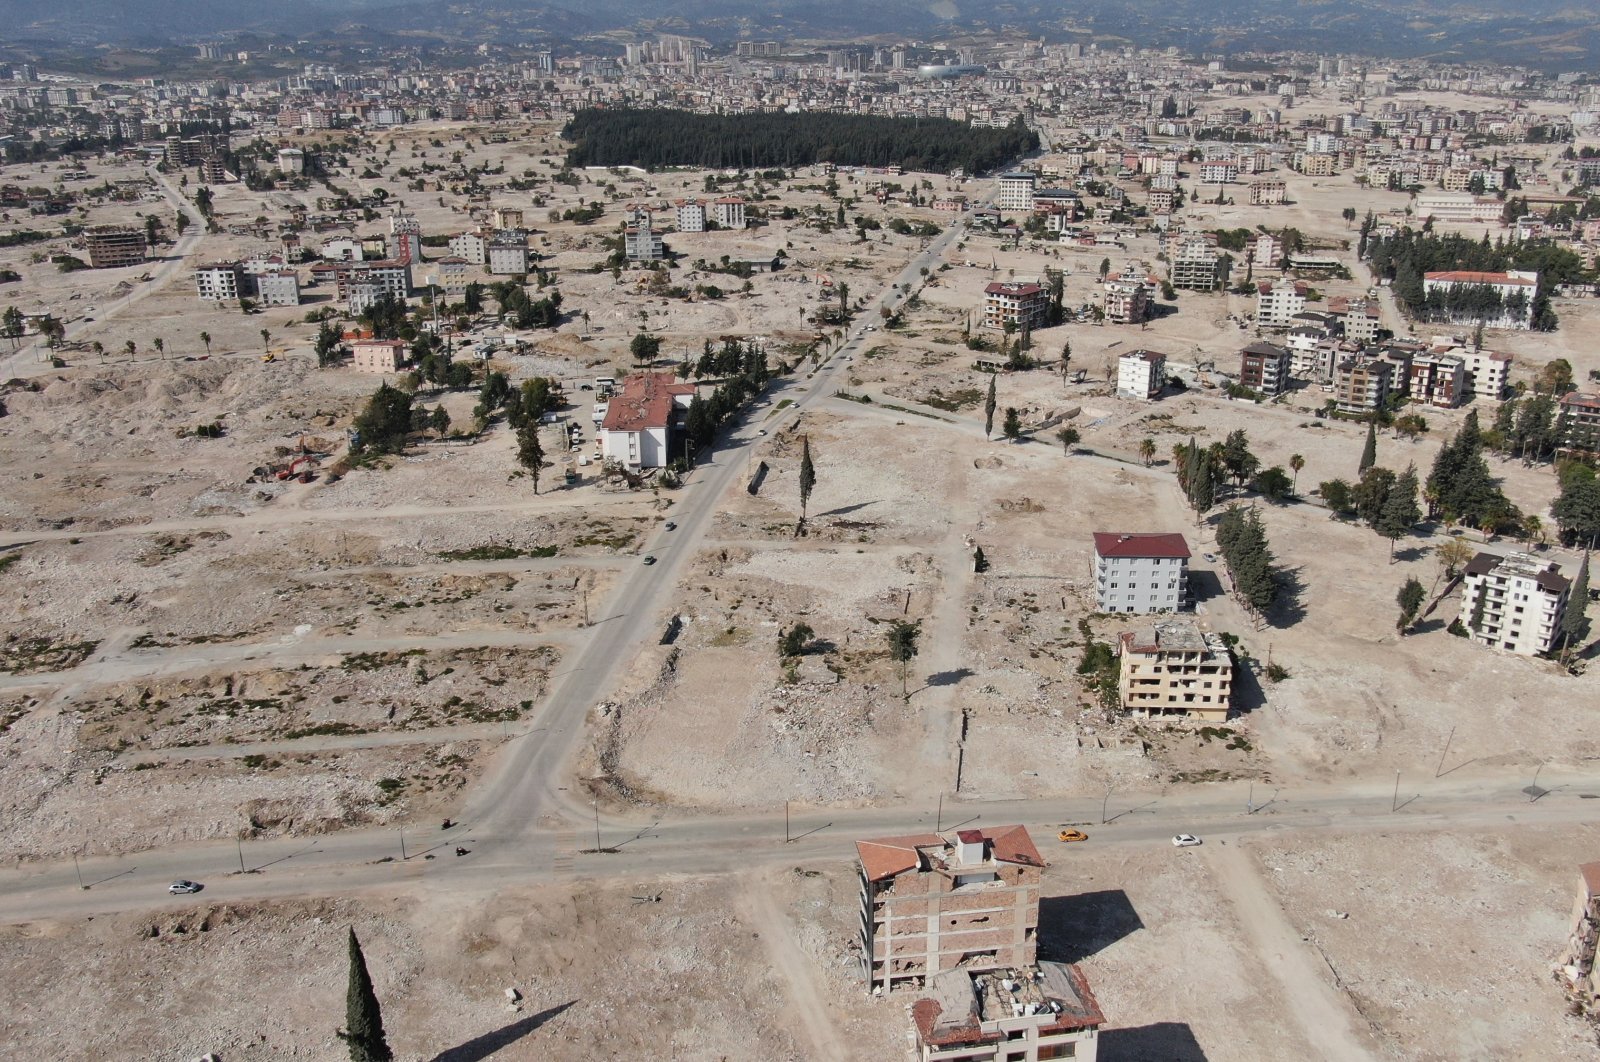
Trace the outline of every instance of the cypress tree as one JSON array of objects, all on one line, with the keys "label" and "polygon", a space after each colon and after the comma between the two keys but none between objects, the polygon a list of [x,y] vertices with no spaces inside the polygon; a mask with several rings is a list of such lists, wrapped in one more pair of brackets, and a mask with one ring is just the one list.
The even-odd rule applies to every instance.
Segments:
[{"label": "cypress tree", "polygon": [[1369,419],[1369,428],[1358,466],[1358,473],[1364,473],[1375,464],[1376,456],[1376,417]]},{"label": "cypress tree", "polygon": [[1211,508],[1215,501],[1215,486],[1211,462],[1204,458],[1198,458],[1196,471],[1191,481],[1190,503],[1196,514],[1197,525],[1206,512]]},{"label": "cypress tree", "polygon": [[1408,466],[1406,472],[1396,479],[1385,498],[1375,526],[1379,534],[1390,540],[1390,561],[1393,561],[1395,544],[1399,537],[1406,535],[1420,518],[1420,512],[1416,501],[1417,489],[1417,478],[1414,466]]},{"label": "cypress tree", "polygon": [[1563,656],[1570,653],[1573,643],[1580,640],[1587,634],[1588,626],[1586,614],[1589,592],[1589,551],[1585,550],[1577,576],[1572,585],[1569,598],[1561,626],[1563,638]]},{"label": "cypress tree", "polygon": [[348,1044],[351,1062],[392,1062],[393,1054],[386,1040],[379,1003],[375,994],[361,948],[352,926],[348,933],[349,965],[346,1029],[339,1031],[338,1036]]},{"label": "cypress tree", "polygon": [[997,407],[996,390],[996,377],[991,375],[984,406],[985,416],[985,428],[986,440],[992,436],[992,431],[994,416]]},{"label": "cypress tree", "polygon": [[802,521],[806,516],[806,512],[809,500],[816,482],[816,475],[809,448],[809,436],[803,438],[803,450],[799,473],[799,481],[800,497],[802,505]]}]

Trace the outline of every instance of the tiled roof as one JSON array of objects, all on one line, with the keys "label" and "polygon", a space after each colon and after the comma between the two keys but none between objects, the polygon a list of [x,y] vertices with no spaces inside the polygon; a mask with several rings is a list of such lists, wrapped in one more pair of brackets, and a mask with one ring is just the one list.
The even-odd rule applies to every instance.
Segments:
[{"label": "tiled roof", "polygon": [[1468,284],[1535,286],[1534,280],[1519,277],[1515,278],[1503,273],[1472,271],[1425,272],[1425,281],[1433,281]]},{"label": "tiled roof", "polygon": [[1109,558],[1172,558],[1187,559],[1191,554],[1183,535],[1176,533],[1131,533],[1125,534],[1098,532],[1093,534],[1096,555]]},{"label": "tiled roof", "polygon": [[676,395],[693,395],[696,390],[695,385],[674,383],[669,373],[636,373],[625,378],[619,393],[611,398],[601,430],[620,432],[633,432],[670,426]]}]

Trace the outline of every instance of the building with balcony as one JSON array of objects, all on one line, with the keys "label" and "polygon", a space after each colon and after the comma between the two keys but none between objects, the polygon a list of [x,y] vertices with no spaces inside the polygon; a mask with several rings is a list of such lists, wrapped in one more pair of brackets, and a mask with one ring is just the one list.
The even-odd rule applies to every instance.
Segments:
[{"label": "building with balcony", "polygon": [[1031,212],[1034,205],[1034,192],[1037,180],[1036,175],[1027,171],[1012,171],[1000,175],[998,183],[998,193],[994,204],[1002,211]]},{"label": "building with balcony", "polygon": [[1275,396],[1282,393],[1288,388],[1291,378],[1291,357],[1289,349],[1264,342],[1253,342],[1241,350],[1239,384],[1262,396]]},{"label": "building with balcony", "polygon": [[1394,363],[1382,358],[1357,355],[1340,360],[1334,371],[1334,398],[1339,412],[1354,416],[1366,416],[1377,412],[1386,402],[1392,386]]},{"label": "building with balcony", "polygon": [[1117,396],[1145,400],[1154,399],[1159,395],[1166,382],[1165,355],[1149,350],[1141,349],[1124,353],[1118,357]]},{"label": "building with balcony", "polygon": [[680,200],[675,203],[675,226],[678,231],[684,233],[696,233],[706,231],[707,211],[703,202],[696,199]]},{"label": "building with balcony", "polygon": [[1045,863],[1024,826],[1012,825],[857,841],[859,863],[861,955],[867,990],[889,990],[908,980],[922,981],[943,971],[978,972],[1033,965],[1036,958],[1040,883]]},{"label": "building with balcony", "polygon": [[1209,292],[1220,290],[1226,286],[1229,272],[1228,257],[1204,240],[1192,239],[1183,243],[1172,260],[1170,282],[1174,288]]},{"label": "building with balcony", "polygon": [[1411,401],[1439,408],[1454,408],[1462,404],[1467,392],[1467,374],[1462,359],[1453,355],[1421,350],[1411,356],[1406,379],[1406,394]]},{"label": "building with balcony", "polygon": [[747,226],[745,200],[738,197],[720,197],[713,201],[712,208],[713,219],[722,229],[743,230]]},{"label": "building with balcony", "polygon": [[696,391],[694,384],[678,383],[670,373],[645,372],[632,374],[623,380],[620,390],[610,398],[598,433],[603,459],[631,470],[665,467],[676,456],[683,456],[681,444],[675,443],[683,418]]},{"label": "building with balcony", "polygon": [[239,299],[243,283],[243,271],[238,262],[204,264],[196,269],[194,275],[197,297],[205,301],[231,301]]},{"label": "building with balcony", "polygon": [[1003,329],[1009,324],[1016,331],[1043,327],[1047,321],[1048,293],[1040,284],[1029,282],[993,282],[986,286],[983,323],[988,328]]},{"label": "building with balcony", "polygon": [[1264,328],[1286,328],[1292,325],[1294,317],[1305,310],[1309,286],[1304,281],[1284,279],[1275,282],[1257,282],[1256,324]]},{"label": "building with balcony", "polygon": [[1514,554],[1504,557],[1479,552],[1465,568],[1459,620],[1476,643],[1528,656],[1549,652],[1558,647],[1561,626],[1569,596],[1570,582],[1555,563],[1544,564],[1530,554]]},{"label": "building with balcony", "polygon": [[1039,1060],[1072,1059],[1076,1062],[1093,1062],[1097,1057],[1098,1029],[1106,1020],[1083,972],[1077,966],[1041,961],[1037,966],[975,974],[962,970],[947,970],[928,977],[922,996],[910,1008],[920,1062],[1035,1062]]},{"label": "building with balcony", "polygon": [[1104,294],[1104,311],[1107,322],[1115,324],[1142,324],[1149,315],[1151,301],[1149,287],[1139,279],[1113,276],[1107,278],[1103,286]]},{"label": "building with balcony", "polygon": [[1175,533],[1127,533],[1095,532],[1093,538],[1092,574],[1095,587],[1097,611],[1108,613],[1157,613],[1178,611],[1189,607],[1187,568],[1190,552],[1183,535]]},{"label": "building with balcony", "polygon": [[92,268],[120,268],[139,265],[145,262],[147,255],[147,241],[143,230],[129,227],[111,226],[100,226],[85,230],[84,237],[88,258],[88,265]]},{"label": "building with balcony", "polygon": [[1280,179],[1264,179],[1253,181],[1250,185],[1250,203],[1254,206],[1261,206],[1282,205],[1286,198],[1286,183]]},{"label": "building with balcony", "polygon": [[1562,425],[1562,434],[1558,444],[1561,455],[1586,460],[1593,460],[1600,455],[1600,392],[1584,392],[1574,391],[1562,396],[1560,401],[1558,422]]},{"label": "building with balcony", "polygon": [[[1503,273],[1458,270],[1424,273],[1424,294],[1431,308],[1436,299],[1441,300],[1450,321],[1454,323],[1483,323],[1486,327],[1523,330],[1531,328],[1539,275],[1535,272],[1515,270]],[[1467,298],[1453,314],[1449,309],[1451,298],[1461,299],[1481,294],[1483,299]]]},{"label": "building with balcony", "polygon": [[1231,651],[1220,635],[1202,631],[1191,619],[1171,619],[1119,635],[1118,645],[1120,658],[1119,695],[1123,710],[1141,717],[1178,717],[1210,722],[1225,722],[1230,712],[1234,661]]},{"label": "building with balcony", "polygon": [[401,340],[364,339],[351,343],[352,365],[357,371],[381,374],[397,373],[405,361],[406,345]]},{"label": "building with balcony", "polygon": [[634,213],[632,220],[624,227],[624,251],[626,259],[633,263],[651,263],[665,258],[665,249],[662,235],[654,230],[651,216],[648,211],[641,210]]}]

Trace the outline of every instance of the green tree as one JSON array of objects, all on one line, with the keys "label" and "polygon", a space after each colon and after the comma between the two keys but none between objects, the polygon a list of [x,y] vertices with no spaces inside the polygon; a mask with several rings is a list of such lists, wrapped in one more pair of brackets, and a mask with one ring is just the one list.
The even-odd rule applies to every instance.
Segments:
[{"label": "green tree", "polygon": [[630,345],[630,352],[634,362],[641,365],[652,364],[659,355],[662,339],[657,336],[652,336],[641,332],[634,336]]},{"label": "green tree", "polygon": [[892,621],[887,632],[887,640],[890,659],[897,664],[902,680],[902,696],[908,696],[908,674],[910,662],[919,654],[918,642],[920,634],[920,622],[897,621]]},{"label": "green tree", "polygon": [[1252,481],[1252,488],[1264,498],[1272,502],[1281,503],[1291,495],[1293,488],[1292,480],[1281,466],[1273,466],[1258,473]]},{"label": "green tree", "polygon": [[1393,482],[1384,499],[1375,524],[1376,531],[1391,542],[1389,558],[1393,563],[1395,544],[1399,538],[1407,534],[1421,517],[1417,502],[1418,478],[1413,464]]},{"label": "green tree", "polygon": [[805,651],[814,635],[813,629],[807,624],[800,622],[780,634],[779,654],[781,658],[791,658],[804,655]]},{"label": "green tree", "polygon": [[802,439],[803,445],[802,454],[799,472],[799,488],[802,511],[801,517],[802,521],[806,519],[808,504],[816,483],[816,473],[809,446],[809,436]]},{"label": "green tree", "polygon": [[997,407],[996,392],[996,377],[991,374],[984,405],[986,439],[991,438],[994,415]]},{"label": "green tree", "polygon": [[164,360],[164,353],[165,347],[164,338],[160,337],[156,337],[153,341],[153,345],[160,357]]},{"label": "green tree", "polygon": [[1247,433],[1241,428],[1230,432],[1222,446],[1221,457],[1222,464],[1236,485],[1240,486],[1252,477],[1259,466],[1259,461],[1249,450]]},{"label": "green tree", "polygon": [[1289,459],[1289,465],[1293,476],[1291,486],[1291,493],[1297,494],[1297,487],[1298,475],[1305,465],[1305,459],[1301,454],[1295,453]]},{"label": "green tree", "polygon": [[1002,430],[1005,438],[1014,443],[1020,440],[1022,430],[1019,413],[1014,407],[1006,407]]},{"label": "green tree", "polygon": [[539,421],[535,419],[524,419],[522,426],[517,430],[517,460],[532,478],[535,496],[538,494],[539,481],[544,459],[544,454],[539,437]]},{"label": "green tree", "polygon": [[21,310],[14,306],[9,306],[0,317],[0,336],[12,340],[12,349],[16,350],[20,344],[20,339],[25,335],[25,319]]},{"label": "green tree", "polygon": [[342,347],[342,331],[325,320],[320,326],[314,344],[314,348],[319,368],[325,368],[337,363],[345,353]]},{"label": "green tree", "polygon": [[412,424],[411,408],[412,396],[384,382],[374,393],[354,422],[356,436],[351,448],[353,453],[398,453],[403,450]]},{"label": "green tree", "polygon": [[981,574],[989,570],[990,564],[981,546],[975,546],[973,557],[973,571],[977,574]]},{"label": "green tree", "polygon": [[1420,581],[1414,577],[1409,577],[1398,592],[1397,597],[1400,613],[1396,629],[1402,636],[1409,629],[1419,612],[1426,596],[1426,592]]},{"label": "green tree", "polygon": [[442,404],[432,410],[429,417],[429,425],[439,438],[443,438],[449,430],[450,424],[450,416]]},{"label": "green tree", "polygon": [[1571,587],[1569,598],[1562,620],[1561,631],[1563,642],[1563,658],[1570,654],[1574,643],[1581,641],[1588,633],[1589,624],[1586,614],[1589,597],[1589,551],[1585,550],[1577,575]]},{"label": "green tree", "polygon": [[1062,443],[1065,454],[1070,455],[1073,449],[1081,440],[1081,433],[1075,428],[1068,427],[1056,431],[1056,438]]},{"label": "green tree", "polygon": [[382,1020],[381,1011],[358,939],[351,926],[348,935],[349,963],[346,1028],[337,1032],[339,1038],[345,1041],[349,1050],[351,1062],[392,1062],[394,1055],[387,1042]]},{"label": "green tree", "polygon": [[1197,451],[1192,451],[1194,464],[1194,468],[1190,476],[1190,487],[1188,498],[1191,507],[1195,514],[1197,526],[1216,501],[1214,475],[1211,462],[1204,457]]},{"label": "green tree", "polygon": [[205,348],[208,358],[211,353],[212,336],[207,332],[203,331],[199,333],[199,337]]},{"label": "green tree", "polygon": [[1368,424],[1368,430],[1358,466],[1358,474],[1363,474],[1375,464],[1376,456],[1376,418],[1370,418]]},{"label": "green tree", "polygon": [[1336,515],[1343,516],[1351,513],[1354,509],[1353,491],[1349,483],[1341,479],[1333,479],[1319,484],[1318,491],[1330,510]]},{"label": "green tree", "polygon": [[1149,467],[1154,459],[1157,449],[1156,444],[1153,438],[1147,437],[1142,439],[1139,445],[1139,454],[1145,467]]},{"label": "green tree", "polygon": [[258,332],[263,341],[264,349],[267,349],[270,342],[271,335],[269,329],[263,328]]},{"label": "green tree", "polygon": [[475,281],[467,283],[463,291],[463,304],[467,314],[477,314],[482,312],[485,288],[482,283]]}]

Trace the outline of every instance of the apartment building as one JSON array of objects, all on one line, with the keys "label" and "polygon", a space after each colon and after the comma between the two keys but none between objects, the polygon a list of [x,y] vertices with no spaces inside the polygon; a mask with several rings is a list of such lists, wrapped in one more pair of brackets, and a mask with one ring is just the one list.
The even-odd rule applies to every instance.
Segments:
[{"label": "apartment building", "polygon": [[1444,296],[1461,289],[1486,289],[1494,292],[1502,300],[1500,313],[1487,317],[1465,312],[1458,316],[1457,323],[1470,323],[1481,319],[1487,327],[1522,330],[1532,326],[1533,304],[1538,282],[1538,272],[1513,270],[1503,273],[1472,271],[1452,271],[1428,272],[1424,274],[1424,295],[1431,296],[1437,292]]},{"label": "apartment building", "polygon": [[98,226],[86,230],[83,235],[88,256],[88,265],[92,268],[121,268],[142,264],[147,258],[147,242],[143,229],[115,226]]},{"label": "apartment building", "polygon": [[1283,393],[1288,387],[1291,379],[1291,356],[1288,349],[1264,342],[1255,342],[1241,349],[1239,384],[1260,395],[1273,396]]},{"label": "apartment building", "polygon": [[1286,200],[1286,183],[1280,179],[1264,179],[1253,181],[1250,185],[1250,203],[1254,206],[1267,206],[1282,205]]},{"label": "apartment building", "polygon": [[1247,243],[1245,254],[1247,263],[1255,269],[1277,269],[1281,267],[1284,255],[1284,245],[1281,239],[1269,233],[1261,233],[1250,239]]},{"label": "apartment building", "polygon": [[1155,613],[1179,611],[1189,606],[1187,568],[1190,552],[1183,535],[1175,533],[1127,533],[1095,532],[1093,538],[1092,574],[1096,591],[1096,609],[1105,613]]},{"label": "apartment building", "polygon": [[706,230],[707,214],[704,202],[694,199],[675,201],[675,228],[682,233],[698,233]]},{"label": "apartment building", "polygon": [[297,272],[292,269],[277,269],[263,272],[255,275],[251,279],[258,302],[265,306],[297,306],[301,304],[301,292]]},{"label": "apartment building", "polygon": [[921,997],[909,1006],[921,1062],[1034,1062],[1057,1059],[1092,1062],[1097,1058],[1099,1028],[1106,1020],[1083,972],[1077,966],[1045,961],[1036,966],[975,974],[962,970],[947,970],[928,977]]},{"label": "apartment building", "polygon": [[658,261],[665,257],[665,249],[662,235],[654,230],[651,216],[648,211],[639,210],[633,216],[633,220],[624,227],[624,251],[627,261],[635,263],[649,263]]},{"label": "apartment building", "polygon": [[1216,291],[1225,287],[1228,279],[1228,258],[1205,240],[1190,239],[1184,242],[1172,260],[1170,282],[1174,288],[1201,291]]},{"label": "apartment building", "polygon": [[351,345],[353,367],[358,371],[371,373],[386,374],[397,372],[405,362],[406,348],[404,341],[393,340],[365,339],[355,341]]},{"label": "apartment building", "polygon": [[483,230],[458,233],[449,238],[448,246],[451,255],[462,259],[471,264],[481,266],[486,265],[490,233]]},{"label": "apartment building", "polygon": [[999,186],[995,204],[1001,211],[1032,212],[1034,204],[1034,193],[1037,181],[1036,175],[1027,171],[1012,171],[1000,175],[998,182]]},{"label": "apartment building", "polygon": [[1294,317],[1305,310],[1309,286],[1305,282],[1286,278],[1275,282],[1262,281],[1257,284],[1256,324],[1268,328],[1286,328],[1291,326]]},{"label": "apartment building", "polygon": [[1600,969],[1596,962],[1597,942],[1600,938],[1600,861],[1581,864],[1578,868],[1578,886],[1568,939],[1556,961],[1556,975],[1573,1001],[1586,1012],[1592,1013],[1600,1008]]},{"label": "apartment building", "polygon": [[1199,169],[1199,181],[1204,184],[1231,184],[1237,180],[1239,172],[1238,165],[1232,159],[1201,162]]},{"label": "apartment building", "polygon": [[1123,710],[1142,717],[1180,717],[1209,722],[1225,722],[1230,712],[1234,661],[1230,649],[1219,635],[1203,631],[1190,619],[1176,618],[1157,622],[1152,626],[1122,633],[1117,640],[1120,658],[1119,695]]},{"label": "apartment building", "polygon": [[1600,392],[1583,392],[1573,391],[1561,397],[1559,422],[1564,426],[1559,450],[1563,455],[1591,460],[1600,455]]},{"label": "apartment building", "polygon": [[415,217],[408,215],[394,215],[389,218],[389,232],[386,243],[386,254],[389,259],[410,264],[414,262],[420,263],[423,259],[421,242],[422,232],[420,224]]},{"label": "apartment building", "polygon": [[1502,557],[1479,552],[1465,568],[1459,620],[1476,643],[1528,656],[1549,652],[1558,647],[1561,625],[1569,597],[1570,583],[1555,563],[1544,564],[1530,554],[1518,553]]},{"label": "apartment building", "polygon": [[738,197],[721,197],[713,201],[713,211],[714,219],[720,228],[735,230],[743,230],[747,227],[745,201]]},{"label": "apartment building", "polygon": [[983,318],[985,327],[1002,329],[1008,324],[1018,331],[1025,327],[1032,329],[1043,328],[1047,320],[1048,293],[1041,285],[1031,282],[994,282],[986,285]]},{"label": "apartment building", "polygon": [[233,301],[240,297],[244,273],[238,262],[201,265],[194,273],[197,296],[203,301]]},{"label": "apartment building", "polygon": [[465,259],[452,254],[436,261],[432,282],[441,288],[448,299],[459,299],[463,297],[470,282],[470,263]]},{"label": "apartment building", "polygon": [[1140,280],[1109,276],[1103,286],[1105,319],[1112,324],[1136,324],[1144,322],[1148,317],[1150,306],[1150,293],[1146,284]]},{"label": "apartment building", "polygon": [[1337,297],[1329,301],[1329,311],[1340,319],[1346,339],[1361,346],[1376,342],[1381,323],[1380,310],[1377,300]]},{"label": "apartment building", "polygon": [[1406,392],[1411,401],[1439,408],[1455,408],[1464,402],[1467,391],[1467,374],[1463,360],[1454,355],[1423,351],[1412,355],[1408,366]]},{"label": "apartment building", "polygon": [[501,206],[495,208],[492,215],[493,225],[496,230],[522,230],[525,223],[525,212],[522,208]]},{"label": "apartment building", "polygon": [[1509,374],[1513,361],[1512,354],[1456,344],[1448,347],[1447,352],[1461,358],[1467,375],[1466,388],[1474,400],[1500,401],[1509,387]]},{"label": "apartment building", "polygon": [[632,470],[666,467],[676,453],[681,456],[682,446],[673,446],[684,415],[697,390],[694,384],[678,383],[670,373],[644,372],[627,376],[617,393],[610,398],[598,432],[598,439],[604,459]]},{"label": "apartment building", "polygon": [[1463,192],[1430,191],[1418,193],[1414,202],[1414,208],[1417,218],[1421,220],[1433,219],[1441,222],[1464,223],[1499,223],[1504,210],[1504,202],[1493,196],[1476,196]]},{"label": "apartment building", "polygon": [[1334,374],[1334,396],[1339,412],[1354,416],[1368,416],[1379,410],[1387,400],[1392,386],[1394,363],[1383,358],[1358,355],[1344,359],[1337,364]]},{"label": "apartment building", "polygon": [[531,255],[525,237],[521,238],[497,238],[491,241],[487,248],[487,270],[491,275],[514,276],[527,274],[530,269]]},{"label": "apartment building", "polygon": [[1149,400],[1157,397],[1165,384],[1165,355],[1153,351],[1141,349],[1122,354],[1118,359],[1117,394],[1121,397]]},{"label": "apartment building", "polygon": [[406,264],[390,261],[360,261],[356,262],[322,262],[311,267],[312,276],[320,282],[333,280],[336,290],[336,297],[342,300],[348,298],[352,288],[357,286],[374,288],[378,294],[387,293],[402,301],[410,295],[410,269]]},{"label": "apartment building", "polygon": [[857,841],[860,889],[860,955],[868,991],[891,990],[901,982],[926,979],[947,970],[971,973],[1030,966],[1036,959],[1040,883],[1045,863],[1024,826],[1009,825]]}]

